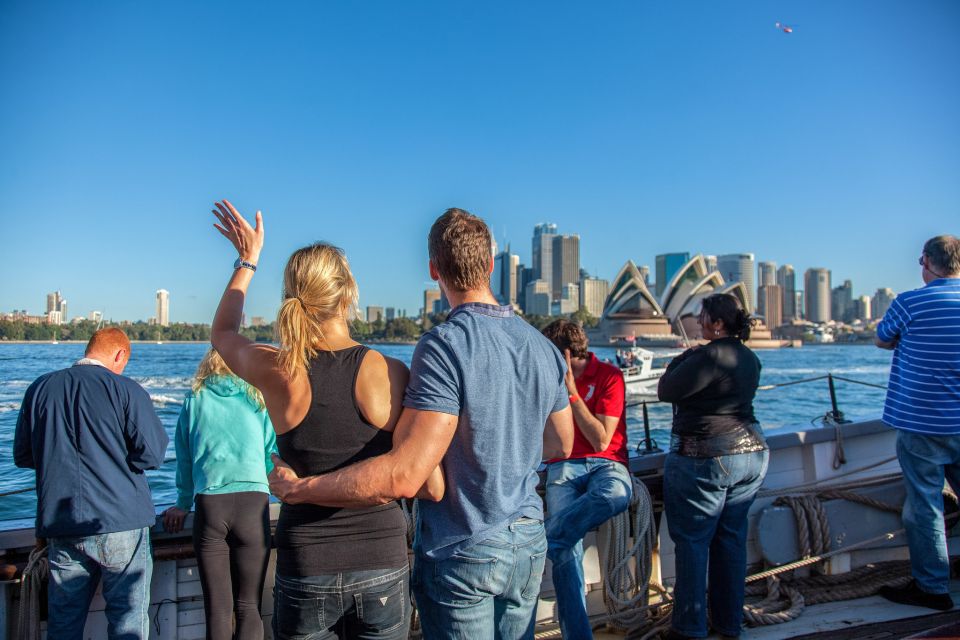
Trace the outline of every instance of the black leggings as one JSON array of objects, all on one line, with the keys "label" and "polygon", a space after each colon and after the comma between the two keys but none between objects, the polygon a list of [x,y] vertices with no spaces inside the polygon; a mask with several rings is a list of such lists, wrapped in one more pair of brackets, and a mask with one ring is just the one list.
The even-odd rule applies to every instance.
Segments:
[{"label": "black leggings", "polygon": [[[261,597],[269,558],[270,542],[268,494],[259,492],[237,492],[224,494],[197,494],[196,499],[196,512],[193,531],[193,539],[203,593],[206,622],[206,636],[208,640],[259,640],[263,638],[263,625],[260,613]],[[234,612],[236,617],[236,634],[232,633]]]}]

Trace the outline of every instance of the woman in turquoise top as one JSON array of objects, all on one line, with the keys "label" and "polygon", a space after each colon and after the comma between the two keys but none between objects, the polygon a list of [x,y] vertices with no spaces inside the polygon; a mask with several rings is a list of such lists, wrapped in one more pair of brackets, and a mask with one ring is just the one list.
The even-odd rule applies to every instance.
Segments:
[{"label": "woman in turquoise top", "polygon": [[192,504],[196,500],[193,539],[203,592],[208,640],[230,639],[259,640],[264,636],[260,606],[270,547],[267,475],[272,468],[270,456],[275,450],[275,435],[260,392],[233,374],[216,351],[211,348],[200,363],[192,391],[187,395],[177,424],[176,438],[178,501],[163,514],[165,528],[172,532],[180,531]]}]

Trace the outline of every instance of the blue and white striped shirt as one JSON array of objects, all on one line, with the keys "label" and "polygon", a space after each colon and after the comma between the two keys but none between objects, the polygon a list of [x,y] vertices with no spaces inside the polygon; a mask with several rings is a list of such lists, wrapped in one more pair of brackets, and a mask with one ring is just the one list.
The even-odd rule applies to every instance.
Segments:
[{"label": "blue and white striped shirt", "polygon": [[931,435],[960,435],[960,278],[940,278],[932,281],[922,288],[903,293],[894,300],[877,328],[877,337],[886,343],[899,338],[893,357],[888,390],[883,415],[884,422],[898,429]]}]

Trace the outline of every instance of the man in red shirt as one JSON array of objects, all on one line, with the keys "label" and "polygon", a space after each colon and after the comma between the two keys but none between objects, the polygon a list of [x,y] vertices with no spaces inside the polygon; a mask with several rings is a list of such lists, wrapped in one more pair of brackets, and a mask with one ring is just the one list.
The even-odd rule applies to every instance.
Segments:
[{"label": "man in red shirt", "polygon": [[543,333],[565,356],[567,363],[566,384],[576,425],[573,450],[569,458],[548,461],[546,487],[548,556],[551,560],[561,631],[566,640],[593,639],[592,631],[586,611],[582,558],[583,554],[582,539],[586,533],[627,508],[632,498],[632,483],[628,469],[627,442],[625,412],[625,385],[621,371],[613,365],[599,361],[593,353],[587,350],[588,342],[581,325],[565,320],[557,320],[544,328]]}]

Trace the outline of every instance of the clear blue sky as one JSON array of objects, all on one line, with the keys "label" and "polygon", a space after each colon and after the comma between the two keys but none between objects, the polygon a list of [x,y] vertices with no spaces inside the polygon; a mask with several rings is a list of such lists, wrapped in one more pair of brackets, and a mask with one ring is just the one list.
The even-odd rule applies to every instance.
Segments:
[{"label": "clear blue sky", "polygon": [[[950,0],[885,1],[639,2],[46,2],[6,0],[0,4],[0,244],[3,255],[0,310],[44,311],[45,292],[62,289],[72,316],[100,308],[115,319],[146,319],[153,314],[155,289],[170,289],[173,321],[210,321],[235,255],[211,226],[210,203],[227,196],[244,212],[264,211],[268,241],[247,307],[247,315],[275,315],[283,265],[293,248],[319,239],[345,248],[361,285],[361,302],[418,310],[427,276],[425,236],[433,219],[448,206],[460,206],[486,218],[502,247],[507,240],[528,264],[532,227],[543,220],[557,223],[561,232],[581,234],[582,266],[609,279],[628,258],[647,265],[661,252],[754,252],[759,260],[832,268],[835,285],[849,277],[857,295],[919,286],[919,248],[930,235],[960,232],[960,3]],[[776,30],[777,20],[794,26],[792,35]]]}]

